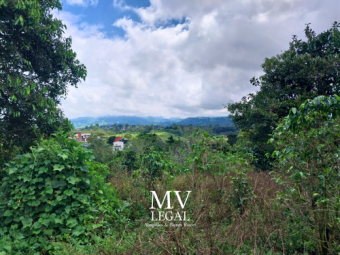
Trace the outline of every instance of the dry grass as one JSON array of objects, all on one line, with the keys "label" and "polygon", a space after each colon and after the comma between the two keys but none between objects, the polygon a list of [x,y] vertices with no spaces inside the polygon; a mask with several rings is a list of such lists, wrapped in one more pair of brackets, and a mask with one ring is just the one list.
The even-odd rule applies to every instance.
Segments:
[{"label": "dry grass", "polygon": [[[125,254],[237,254],[241,254],[244,247],[251,248],[253,254],[261,254],[265,250],[277,251],[281,255],[284,251],[283,239],[287,233],[281,211],[275,209],[272,201],[276,198],[276,193],[280,188],[267,173],[259,173],[255,172],[247,174],[247,179],[254,196],[248,204],[242,214],[236,209],[229,199],[235,188],[228,175],[221,176],[205,173],[200,173],[176,176],[174,180],[163,179],[151,184],[140,178],[132,179],[126,171],[112,178],[111,183],[117,190],[119,197],[132,203],[132,213],[136,218],[145,218],[140,221],[138,229],[131,230],[139,233],[137,243]],[[167,190],[192,191],[186,209],[196,227],[162,227],[150,229],[144,226],[145,221],[152,223],[148,218],[151,201],[149,193],[150,187],[163,197]],[[137,212],[141,205],[145,209],[145,215],[141,215]]]}]

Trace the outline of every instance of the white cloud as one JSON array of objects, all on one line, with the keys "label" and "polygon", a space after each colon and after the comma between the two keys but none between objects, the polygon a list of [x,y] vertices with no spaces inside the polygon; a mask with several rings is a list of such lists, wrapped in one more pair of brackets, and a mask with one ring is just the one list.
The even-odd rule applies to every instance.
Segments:
[{"label": "white cloud", "polygon": [[85,7],[90,5],[95,6],[97,5],[99,0],[66,0],[66,3],[70,5],[78,5],[83,6]]},{"label": "white cloud", "polygon": [[[67,116],[71,118],[82,116],[124,115],[179,117],[198,116],[227,116],[227,111],[221,106],[230,100],[237,101],[243,96],[256,90],[249,82],[250,78],[261,75],[261,65],[265,57],[270,57],[288,48],[292,35],[296,34],[303,39],[303,32],[306,23],[312,23],[311,27],[318,33],[331,27],[332,22],[338,18],[340,10],[336,9],[337,0],[322,1],[292,0],[275,1],[271,0],[185,0],[152,0],[149,8],[135,8],[123,6],[122,2],[114,2],[121,8],[133,10],[140,15],[142,22],[137,23],[127,18],[118,19],[114,25],[123,29],[126,33],[125,38],[106,38],[100,30],[100,26],[94,26],[84,23],[80,23],[79,18],[64,12],[58,14],[68,26],[67,34],[73,37],[73,49],[77,52],[79,60],[87,66],[88,76],[85,82],[79,85],[78,89],[70,88],[68,98],[63,103],[63,108]],[[187,23],[172,26],[159,26],[170,19],[180,19],[186,17]]]}]

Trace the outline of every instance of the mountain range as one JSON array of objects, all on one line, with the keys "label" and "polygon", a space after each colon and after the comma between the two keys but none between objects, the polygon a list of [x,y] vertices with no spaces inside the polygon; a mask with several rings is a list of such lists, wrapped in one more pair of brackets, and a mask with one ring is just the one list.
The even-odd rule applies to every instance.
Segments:
[{"label": "mountain range", "polygon": [[189,125],[198,126],[214,125],[225,126],[229,126],[234,125],[231,119],[226,117],[191,117],[182,119],[177,117],[169,118],[168,119],[160,116],[154,117],[150,116],[148,117],[126,116],[105,116],[103,117],[81,117],[74,119],[69,119],[73,124],[75,128],[85,127],[86,126],[98,124],[100,126],[116,124],[142,125],[160,125],[169,126],[173,124]]}]

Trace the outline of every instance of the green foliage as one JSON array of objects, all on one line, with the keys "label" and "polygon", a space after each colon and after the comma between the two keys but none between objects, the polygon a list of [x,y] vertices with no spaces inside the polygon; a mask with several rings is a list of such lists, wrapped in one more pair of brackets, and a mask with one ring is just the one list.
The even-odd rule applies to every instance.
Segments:
[{"label": "green foliage", "polygon": [[267,170],[271,169],[272,165],[272,158],[270,158],[268,153],[261,147],[263,146],[252,146],[248,148],[247,147],[247,151],[252,154],[253,158],[252,164],[257,168],[263,170]]},{"label": "green foliage", "polygon": [[[200,130],[192,135],[197,138],[195,142],[192,146],[192,151],[187,160],[187,164],[193,172],[202,171],[220,176],[224,176],[225,178],[230,180],[233,187],[232,192],[227,199],[239,211],[241,215],[244,213],[246,205],[252,197],[252,190],[251,192],[248,178],[246,174],[252,172],[252,168],[248,165],[249,156],[238,153],[232,153],[229,148],[225,150],[221,149],[212,153],[211,148],[215,147],[210,145],[212,141],[207,131],[202,134]],[[220,194],[225,194],[225,191],[219,189]]]},{"label": "green foliage", "polygon": [[133,138],[132,137],[132,135],[130,134],[126,134],[125,133],[124,138],[129,139]]},{"label": "green foliage", "polygon": [[40,251],[53,249],[48,240],[65,239],[71,236],[87,242],[89,233],[100,227],[103,231],[108,231],[114,219],[118,220],[122,219],[116,212],[119,202],[112,188],[104,182],[108,173],[107,167],[98,163],[90,161],[94,158],[90,151],[81,147],[78,142],[68,139],[66,135],[56,134],[54,139],[43,140],[35,147],[31,147],[31,152],[18,156],[12,161],[6,164],[6,175],[3,179],[0,194],[0,237],[12,239],[14,246],[10,249],[25,251]]},{"label": "green foliage", "polygon": [[0,167],[18,152],[27,152],[35,140],[43,135],[49,135],[62,126],[66,127],[67,132],[71,126],[65,122],[61,111],[57,107],[62,97],[67,95],[67,85],[76,86],[78,82],[86,77],[86,69],[84,65],[80,64],[71,48],[71,38],[63,38],[65,26],[60,20],[53,18],[52,11],[61,9],[61,4],[59,0],[30,0],[24,1],[20,0],[6,1],[1,0],[0,5],[0,78],[1,82],[0,89],[0,151]]},{"label": "green foliage", "polygon": [[114,157],[112,161],[108,163],[110,167],[112,169],[111,171],[117,172],[117,171],[125,169],[129,172],[131,172],[138,169],[140,165],[139,155],[133,150],[126,150],[122,151],[118,151],[112,156]]},{"label": "green foliage", "polygon": [[[273,137],[270,141],[277,145],[277,150],[272,154],[279,159],[280,165],[284,175],[288,177],[287,189],[286,193],[281,194],[280,198],[288,203],[289,208],[303,208],[303,215],[298,215],[299,220],[305,219],[305,225],[311,225],[316,231],[316,237],[319,242],[319,252],[322,254],[328,254],[331,250],[332,242],[336,241],[339,230],[340,203],[339,205],[340,189],[339,190],[340,182],[339,170],[340,160],[340,141],[339,137],[340,129],[340,97],[335,95],[330,97],[320,96],[312,100],[308,100],[302,104],[298,109],[294,108],[291,109],[288,116],[281,122],[274,132]],[[280,176],[276,180],[282,182]]]},{"label": "green foliage", "polygon": [[180,125],[185,125],[202,126],[215,125],[226,126],[230,126],[234,125],[231,119],[226,117],[190,117],[185,119],[176,121],[175,124]]},{"label": "green foliage", "polygon": [[237,135],[235,134],[229,134],[227,135],[228,139],[228,143],[232,146],[237,142]]},{"label": "green foliage", "polygon": [[109,145],[113,145],[113,143],[116,138],[116,136],[110,136],[107,141],[107,142]]},{"label": "green foliage", "polygon": [[245,169],[235,169],[235,175],[231,175],[229,178],[231,179],[231,182],[234,186],[235,187],[229,198],[232,202],[235,208],[239,210],[241,215],[245,212],[245,207],[250,199],[252,198],[252,191],[250,190],[250,186],[248,180],[247,181],[246,171],[243,170]]},{"label": "green foliage", "polygon": [[332,95],[340,93],[340,74],[339,70],[340,58],[340,39],[339,24],[335,21],[332,28],[317,35],[311,29],[307,24],[305,31],[307,41],[298,40],[295,35],[288,50],[272,58],[266,58],[262,66],[263,70],[265,74],[258,79],[252,78],[251,81],[252,85],[259,87],[259,91],[242,98],[241,102],[229,104],[227,107],[236,126],[244,131],[249,132],[249,139],[252,143],[252,147],[258,147],[261,151],[273,153],[274,148],[271,144],[267,144],[268,136],[277,125],[280,119],[288,115],[290,108],[299,106],[307,99],[311,99],[319,95]]},{"label": "green foliage", "polygon": [[153,146],[154,150],[161,151],[162,151],[164,146],[164,142],[156,135],[158,134],[140,133],[137,137],[137,142],[140,143],[144,144],[145,147],[149,147]]},{"label": "green foliage", "polygon": [[153,179],[157,177],[163,177],[163,175],[172,176],[174,167],[172,163],[167,160],[167,155],[163,152],[155,151],[152,147],[147,149],[144,153],[141,158],[141,169],[144,174],[151,179]]},{"label": "green foliage", "polygon": [[92,135],[88,138],[88,142],[91,144],[88,147],[88,148],[93,150],[93,154],[95,158],[95,161],[102,163],[107,163],[113,159],[113,149],[112,144],[105,144],[103,139],[98,139],[96,134],[90,134]]},{"label": "green foliage", "polygon": [[167,139],[166,143],[169,145],[173,145],[171,144],[175,143],[175,141],[172,135]]},{"label": "green foliage", "polygon": [[144,127],[143,134],[148,134],[149,133],[153,130],[152,126],[145,125]]},{"label": "green foliage", "polygon": [[225,154],[231,151],[232,149],[231,145],[229,144],[228,140],[223,137],[217,138],[216,136],[210,143],[210,147],[213,152],[223,152]]},{"label": "green foliage", "polygon": [[80,244],[77,240],[70,239],[68,243],[64,243],[60,242],[54,244],[55,250],[53,254],[58,255],[63,255],[86,254],[114,254],[136,254],[138,253],[128,252],[134,247],[134,243],[138,235],[137,231],[132,233],[126,232],[115,231],[111,234],[103,237],[101,236],[97,236],[93,235],[91,245],[84,245]]},{"label": "green foliage", "polygon": [[192,145],[191,149],[192,151],[187,160],[187,165],[193,165],[193,171],[205,171],[209,169],[211,165],[208,163],[207,159],[208,141],[210,137],[210,136],[207,132],[201,133],[201,130],[199,130],[193,134],[192,137],[196,139]]},{"label": "green foliage", "polygon": [[227,134],[231,132],[235,132],[237,131],[234,125],[229,125],[231,126],[214,126],[212,129],[213,133],[218,135],[221,134]]}]

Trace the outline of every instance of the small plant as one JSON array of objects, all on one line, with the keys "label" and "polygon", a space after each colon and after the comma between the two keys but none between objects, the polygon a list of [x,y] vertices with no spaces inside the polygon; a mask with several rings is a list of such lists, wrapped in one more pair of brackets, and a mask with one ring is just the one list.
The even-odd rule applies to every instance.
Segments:
[{"label": "small plant", "polygon": [[245,212],[245,207],[252,196],[252,192],[250,188],[250,186],[247,180],[247,177],[244,171],[236,169],[235,174],[230,176],[231,182],[233,185],[233,191],[230,196],[229,199],[231,199],[235,208],[239,209],[241,215]]},{"label": "small plant", "polygon": [[141,167],[145,169],[147,175],[152,179],[156,178],[157,177],[162,177],[163,175],[172,176],[174,167],[173,164],[166,159],[166,154],[155,150],[154,151],[152,147],[148,149],[147,148],[144,154],[141,158]]},{"label": "small plant", "polygon": [[192,138],[196,139],[191,148],[192,151],[191,154],[187,160],[187,165],[192,165],[192,169],[195,171],[204,171],[208,170],[211,166],[208,162],[208,158],[207,152],[209,148],[208,143],[210,137],[209,133],[206,132],[202,133],[201,130],[196,131],[198,132],[193,133]]}]

